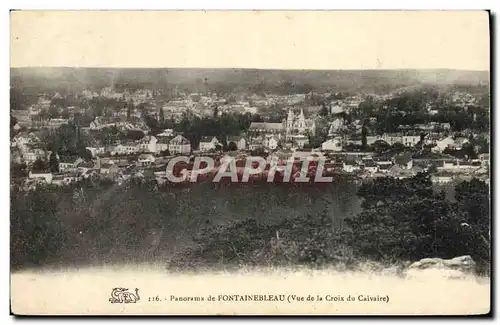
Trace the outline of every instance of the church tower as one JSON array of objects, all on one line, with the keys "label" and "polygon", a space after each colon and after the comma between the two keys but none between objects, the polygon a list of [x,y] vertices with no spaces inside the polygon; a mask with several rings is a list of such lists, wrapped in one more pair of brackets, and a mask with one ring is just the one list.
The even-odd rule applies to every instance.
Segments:
[{"label": "church tower", "polygon": [[290,108],[287,116],[285,128],[286,134],[286,139],[288,140],[291,136],[293,129],[293,124],[295,116],[291,108]]},{"label": "church tower", "polygon": [[298,118],[298,129],[300,130],[304,130],[306,126],[304,113],[302,107],[301,110],[300,114]]}]

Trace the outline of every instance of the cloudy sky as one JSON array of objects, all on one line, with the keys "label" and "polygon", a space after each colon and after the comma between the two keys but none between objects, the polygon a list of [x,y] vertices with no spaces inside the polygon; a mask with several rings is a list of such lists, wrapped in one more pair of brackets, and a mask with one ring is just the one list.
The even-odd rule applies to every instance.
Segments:
[{"label": "cloudy sky", "polygon": [[253,68],[294,69],[422,69],[445,68],[475,70],[489,70],[489,18],[487,11],[357,11],[269,11],[265,12],[237,11],[229,12],[177,11],[130,11],[126,12],[98,11],[73,12],[69,11],[18,11],[11,13],[11,67],[34,66],[165,67]]}]

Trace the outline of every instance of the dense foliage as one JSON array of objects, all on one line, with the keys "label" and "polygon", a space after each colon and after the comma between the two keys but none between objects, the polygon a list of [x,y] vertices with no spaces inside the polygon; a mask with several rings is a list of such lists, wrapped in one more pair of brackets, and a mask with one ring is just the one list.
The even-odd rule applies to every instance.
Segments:
[{"label": "dense foliage", "polygon": [[[253,266],[323,266],[327,264],[353,268],[361,261],[372,260],[391,264],[428,257],[449,258],[469,253],[487,272],[490,258],[490,235],[489,187],[483,182],[475,179],[457,184],[453,201],[434,189],[428,175],[420,174],[410,179],[379,178],[358,187],[348,182],[340,181],[320,187],[313,184],[296,185],[284,184],[216,184],[209,182],[188,186],[160,188],[147,181],[132,181],[121,186],[110,183],[84,183],[82,187],[40,188],[33,192],[25,193],[13,189],[11,200],[11,260],[13,268],[39,265],[140,262],[153,262],[165,264],[174,269]],[[164,229],[160,244],[152,257],[145,256],[150,248],[147,239],[150,229]]]}]

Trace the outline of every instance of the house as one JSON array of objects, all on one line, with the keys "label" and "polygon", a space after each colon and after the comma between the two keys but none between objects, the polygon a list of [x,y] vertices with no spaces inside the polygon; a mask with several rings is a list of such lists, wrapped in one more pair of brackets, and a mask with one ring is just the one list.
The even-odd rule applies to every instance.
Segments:
[{"label": "house", "polygon": [[272,123],[256,122],[252,122],[249,127],[248,132],[249,136],[251,140],[250,143],[254,142],[254,138],[257,138],[264,135],[275,135],[280,139],[285,136],[286,132],[285,124],[281,123]]},{"label": "house", "polygon": [[460,150],[463,148],[463,145],[469,143],[469,140],[466,138],[461,137],[456,139],[451,149]]},{"label": "house", "polygon": [[344,109],[342,107],[337,104],[336,104],[332,106],[330,110],[331,114],[338,114],[344,112]]},{"label": "house", "polygon": [[81,178],[85,179],[94,178],[92,177],[97,177],[99,172],[99,169],[89,168],[91,169],[86,169],[84,172],[82,169]]},{"label": "house", "polygon": [[211,150],[215,150],[217,146],[222,146],[219,141],[215,136],[202,136],[200,140],[199,146],[199,150],[203,152],[206,152]]},{"label": "house", "polygon": [[331,122],[328,133],[329,136],[332,136],[338,133],[343,127],[345,123],[343,118],[342,117],[338,117],[338,118]]},{"label": "house", "polygon": [[264,148],[264,139],[260,137],[259,138],[255,138],[251,139],[250,144],[249,142],[248,149],[250,150],[254,150],[258,148]]},{"label": "house", "polygon": [[330,139],[322,143],[322,150],[327,151],[342,151],[342,141],[340,137],[334,137],[336,138]]},{"label": "house", "polygon": [[173,129],[164,129],[162,133],[157,134],[157,137],[172,137],[174,136],[174,132]]},{"label": "house", "polygon": [[29,179],[34,180],[37,182],[44,183],[49,183],[49,185],[52,181],[53,176],[52,173],[48,172],[34,172],[30,171],[28,177]]},{"label": "house", "polygon": [[298,135],[296,135],[292,136],[292,140],[294,145],[298,148],[304,148],[305,145],[309,143],[309,140],[307,136],[300,134]]},{"label": "house", "polygon": [[343,164],[343,171],[350,173],[355,172],[355,171],[360,170],[361,167],[355,162],[353,161],[344,161]]},{"label": "house", "polygon": [[266,138],[265,143],[265,147],[267,147],[272,150],[274,150],[278,147],[279,141],[275,136],[271,136],[271,137]]},{"label": "house", "polygon": [[70,184],[78,182],[81,178],[78,173],[72,172],[74,173],[68,173],[64,174],[63,183],[66,184]]},{"label": "house", "polygon": [[94,169],[95,165],[94,162],[90,161],[86,162],[87,161],[82,161],[75,163],[75,166],[80,172],[85,173],[89,170]]},{"label": "house", "polygon": [[191,152],[191,146],[190,142],[186,138],[181,135],[178,135],[170,141],[169,145],[169,149],[168,149],[171,154],[187,154]]},{"label": "house", "polygon": [[363,169],[368,172],[372,174],[377,173],[379,170],[379,166],[372,160],[374,159],[364,159],[363,162]]},{"label": "house", "polygon": [[401,179],[413,177],[417,175],[417,174],[422,172],[425,170],[421,167],[417,166],[409,168],[404,168],[400,165],[395,164],[388,170],[387,174],[395,178]]},{"label": "house", "polygon": [[31,146],[35,146],[39,144],[41,141],[38,135],[33,132],[27,133],[28,132],[23,132],[16,135],[13,140],[13,144],[18,147],[21,151],[25,151],[27,147]]},{"label": "house", "polygon": [[75,167],[75,165],[76,159],[70,160],[72,159],[65,159],[63,160],[59,160],[59,168],[60,172],[62,172],[76,168]]},{"label": "house", "polygon": [[32,146],[27,146],[23,152],[22,155],[22,159],[28,164],[34,163],[37,159],[42,159],[42,160],[46,159],[46,153],[43,149],[34,147]]},{"label": "house", "polygon": [[111,148],[111,155],[127,155],[134,154],[139,152],[139,148],[138,145],[133,142],[127,142],[122,144],[118,144]]},{"label": "house", "polygon": [[454,147],[455,143],[455,140],[450,136],[447,137],[438,141],[436,141],[436,143],[435,147],[432,148],[431,151],[436,152],[442,152],[447,148]]},{"label": "house", "polygon": [[102,154],[105,152],[105,148],[103,147],[86,147],[86,150],[89,150],[90,154],[91,152],[92,157],[96,157],[97,155]]},{"label": "house", "polygon": [[490,154],[488,153],[478,154],[478,158],[481,163],[481,165],[486,166],[490,164]]},{"label": "house", "polygon": [[392,168],[393,165],[390,161],[389,164],[381,164],[378,162],[377,161],[378,168],[378,172],[383,174],[388,173],[391,168]]},{"label": "house", "polygon": [[47,128],[56,129],[63,125],[68,123],[68,119],[50,119],[47,124],[46,126]]},{"label": "house", "polygon": [[154,156],[152,154],[148,153],[142,153],[144,154],[140,154],[138,158],[138,164],[142,166],[149,166],[153,164],[154,164],[155,160]]},{"label": "house", "polygon": [[55,173],[57,174],[53,174],[51,184],[57,185],[59,186],[64,185],[64,174],[62,173]]},{"label": "house", "polygon": [[402,144],[408,147],[413,147],[418,143],[419,143],[421,139],[420,135],[403,135],[402,138]]},{"label": "house", "polygon": [[457,171],[459,170],[459,166],[458,159],[454,159],[452,160],[445,160],[441,162],[443,163],[439,166],[437,168],[438,171],[446,171],[450,172]]},{"label": "house", "polygon": [[105,162],[100,164],[100,173],[103,174],[114,174],[118,173],[119,170],[117,165],[111,162]]},{"label": "house", "polygon": [[229,147],[231,143],[233,143],[235,144],[237,149],[240,150],[245,150],[247,144],[245,138],[241,136],[228,136],[226,140],[228,147]]},{"label": "house", "polygon": [[407,152],[395,156],[394,159],[394,163],[401,168],[405,169],[409,169],[413,168],[413,163],[412,154],[411,152]]},{"label": "house", "polygon": [[444,184],[452,182],[453,180],[452,176],[437,175],[433,175],[431,178],[432,183],[439,184]]},{"label": "house", "polygon": [[142,152],[156,153],[157,151],[157,146],[156,146],[158,141],[156,137],[148,135],[146,135],[140,140],[139,141],[139,151]]}]

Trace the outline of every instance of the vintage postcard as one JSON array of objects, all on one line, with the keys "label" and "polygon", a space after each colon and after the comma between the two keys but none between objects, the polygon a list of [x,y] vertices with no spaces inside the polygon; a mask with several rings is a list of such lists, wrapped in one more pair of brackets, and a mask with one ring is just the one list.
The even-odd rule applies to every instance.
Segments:
[{"label": "vintage postcard", "polygon": [[486,11],[25,11],[11,11],[10,106],[10,256],[11,312],[15,315],[484,315],[490,313],[490,218],[490,14]]}]

